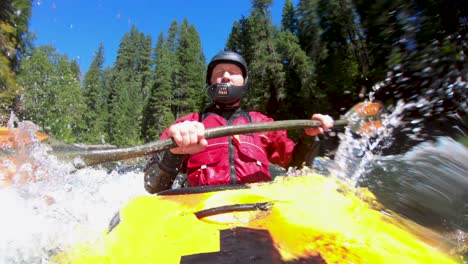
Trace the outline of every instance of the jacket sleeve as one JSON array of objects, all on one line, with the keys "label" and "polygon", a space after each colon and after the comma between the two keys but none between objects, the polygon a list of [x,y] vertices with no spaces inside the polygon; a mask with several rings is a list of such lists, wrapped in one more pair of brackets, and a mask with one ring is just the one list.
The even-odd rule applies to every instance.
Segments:
[{"label": "jacket sleeve", "polygon": [[[278,165],[284,168],[291,167],[295,167],[300,168],[305,165],[308,166],[312,165],[313,161],[319,150],[319,144],[318,137],[311,137],[304,133],[296,144],[289,138],[285,129],[280,131],[274,131],[265,134],[266,138],[266,149],[268,154],[268,158],[270,162]],[[262,120],[256,122],[265,122],[274,121],[273,119],[263,116]]]},{"label": "jacket sleeve", "polygon": [[[165,150],[158,153],[153,154],[147,163],[144,170],[144,186],[146,191],[152,194],[157,193],[161,191],[166,190],[171,188],[175,178],[179,172],[182,166],[184,155],[178,155],[174,154],[168,150]],[[174,122],[173,124],[182,123],[180,122],[198,120],[198,113],[194,113],[183,117]],[[168,138],[168,128],[161,135],[160,139],[164,139]]]},{"label": "jacket sleeve", "polygon": [[166,190],[171,188],[175,178],[177,175],[183,159],[183,155],[176,155],[169,151],[170,150],[165,150],[152,156],[145,167],[144,172],[144,186],[146,191],[152,194],[157,193],[161,191]]},{"label": "jacket sleeve", "polygon": [[288,165],[291,167],[295,167],[300,168],[304,166],[312,166],[314,158],[318,155],[320,144],[319,138],[315,136],[309,136],[304,133],[299,140],[295,146],[293,152],[293,157],[291,163]]}]

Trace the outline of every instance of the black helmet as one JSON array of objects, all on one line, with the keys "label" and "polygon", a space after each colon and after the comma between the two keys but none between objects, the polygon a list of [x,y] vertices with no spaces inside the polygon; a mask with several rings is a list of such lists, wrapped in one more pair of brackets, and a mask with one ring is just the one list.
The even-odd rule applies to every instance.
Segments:
[{"label": "black helmet", "polygon": [[207,85],[211,85],[210,81],[212,73],[213,70],[216,65],[220,63],[231,63],[235,64],[241,68],[245,82],[243,83],[245,84],[247,83],[247,79],[248,75],[247,71],[247,64],[244,58],[239,54],[235,52],[231,51],[221,51],[213,57],[208,65],[207,71],[206,80]]},{"label": "black helmet", "polygon": [[[235,102],[239,100],[244,97],[247,93],[248,89],[247,80],[248,82],[247,64],[244,58],[239,54],[235,52],[229,51],[222,51],[213,57],[208,65],[206,80],[208,87],[208,94],[214,102],[221,104],[230,104]],[[242,71],[244,79],[244,83],[242,86],[238,86],[226,83],[219,83],[211,85],[210,81],[213,69],[218,63],[231,63],[237,65]]]}]

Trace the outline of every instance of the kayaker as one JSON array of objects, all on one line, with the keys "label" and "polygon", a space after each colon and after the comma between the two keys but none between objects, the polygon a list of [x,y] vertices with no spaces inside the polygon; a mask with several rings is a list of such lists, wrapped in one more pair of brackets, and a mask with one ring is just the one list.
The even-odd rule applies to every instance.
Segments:
[{"label": "kayaker", "polygon": [[221,51],[212,58],[207,69],[206,82],[208,87],[207,92],[213,101],[202,113],[192,113],[177,120],[161,134],[161,139],[173,137],[178,146],[169,150],[155,154],[149,161],[145,169],[144,186],[149,193],[156,193],[170,188],[178,172],[186,173],[189,186],[251,183],[271,180],[269,169],[271,162],[285,168],[292,166],[300,167],[307,160],[313,159],[313,153],[317,146],[316,135],[321,134],[333,126],[334,120],[329,115],[314,114],[311,119],[321,121],[322,127],[308,128],[296,144],[287,135],[286,131],[278,131],[257,133],[218,138],[208,140],[204,138],[205,129],[222,126],[260,122],[269,122],[274,120],[258,112],[241,110],[241,99],[245,97],[248,91],[248,72],[246,60],[239,54],[231,51]]}]

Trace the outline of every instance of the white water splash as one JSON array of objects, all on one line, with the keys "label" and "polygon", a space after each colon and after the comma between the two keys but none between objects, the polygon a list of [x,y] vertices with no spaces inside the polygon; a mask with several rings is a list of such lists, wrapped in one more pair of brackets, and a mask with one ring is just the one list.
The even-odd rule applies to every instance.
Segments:
[{"label": "white water splash", "polygon": [[[106,229],[111,218],[124,204],[134,197],[144,195],[143,180],[142,172],[137,170],[120,174],[115,171],[109,172],[103,169],[87,168],[73,172],[73,168],[70,164],[64,163],[47,154],[48,147],[36,141],[26,146],[17,146],[15,153],[16,161],[9,165],[16,166],[17,171],[10,185],[0,186],[0,210],[3,214],[0,218],[0,263],[48,263],[50,257],[66,247],[74,245],[78,242],[97,239]],[[29,133],[36,128],[27,123],[19,123],[17,133]]]},{"label": "white water splash", "polygon": [[428,211],[433,217],[438,216],[448,222],[452,222],[455,227],[464,229],[468,233],[468,222],[466,218],[468,213],[468,149],[462,144],[448,137],[439,137],[436,142],[425,142],[416,146],[409,152],[399,155],[380,157],[374,160],[372,164],[368,164],[366,171],[363,175],[364,181],[370,181],[371,188],[381,191],[376,192],[384,200],[392,201],[393,208],[413,207]]},{"label": "white water splash", "polygon": [[0,232],[2,236],[0,240],[0,262],[13,263],[46,263],[48,257],[56,251],[75,244],[81,241],[96,239],[106,228],[111,218],[120,207],[132,198],[142,194],[142,175],[138,172],[132,172],[120,175],[115,172],[108,174],[105,170],[84,169],[73,174],[68,174],[62,179],[55,181],[42,182],[30,184],[26,187],[4,188],[0,189],[0,209],[4,214],[0,221]]},{"label": "white water splash", "polygon": [[[125,204],[136,196],[146,195],[143,186],[143,173],[138,170],[122,173],[101,169],[87,168],[74,172],[71,165],[60,161],[47,153],[48,147],[35,141],[33,145],[24,145],[25,150],[18,150],[25,158],[15,164],[31,181],[26,184],[18,180],[11,185],[0,187],[0,208],[2,215],[0,222],[0,263],[48,263],[52,256],[64,249],[84,241],[91,241],[99,238],[106,229],[112,216]],[[428,144],[420,146],[406,156],[401,160],[428,167],[434,167],[432,159],[421,162],[421,157],[433,157],[427,153],[438,153],[438,157],[443,156],[451,160],[465,159],[467,150],[457,142],[442,140],[439,144],[433,145]],[[371,162],[383,162],[363,149],[363,156],[350,156],[359,162],[355,163],[350,160],[345,161],[332,172],[338,175],[345,175],[352,170],[354,177],[369,166],[363,166]],[[446,171],[466,183],[466,168],[457,165]],[[433,198],[427,196],[422,201],[416,200],[416,202],[432,201],[442,203],[452,200],[444,197],[454,189],[447,189],[444,194]],[[412,188],[408,193],[403,189],[399,191],[399,197],[409,196],[404,202],[414,199],[416,192]],[[391,166],[379,166],[387,171],[385,175],[402,174]],[[20,123],[18,128],[29,130],[35,127],[28,125],[24,127]],[[426,188],[424,194],[439,194]],[[391,162],[400,159],[397,157],[387,157]],[[385,120],[385,122],[396,122],[394,117]],[[392,190],[389,194],[393,197],[398,190]],[[422,170],[412,167],[416,174]],[[439,204],[433,210],[443,209]],[[457,183],[457,189],[465,186]],[[448,215],[446,210],[439,213]],[[376,138],[384,138],[385,133]],[[357,140],[351,140],[352,144],[356,144]],[[352,145],[351,150],[360,145]],[[344,151],[342,155],[350,155]],[[445,160],[438,165],[444,165]],[[391,123],[396,127],[398,123]],[[36,177],[37,173],[42,176]],[[449,213],[455,212],[450,209]],[[427,184],[427,180],[422,185]]]},{"label": "white water splash", "polygon": [[[405,103],[399,101],[393,110],[386,113],[382,113],[380,117],[382,128],[374,128],[375,134],[364,134],[360,137],[356,137],[349,128],[346,128],[345,133],[341,133],[338,135],[340,139],[340,144],[335,155],[333,165],[330,166],[330,173],[342,179],[349,179],[356,184],[360,177],[365,171],[366,165],[377,157],[373,150],[379,146],[382,147],[382,146],[392,144],[391,135],[394,129],[400,125],[401,121],[401,114],[405,109]],[[363,120],[357,120],[354,122],[360,122]]]}]

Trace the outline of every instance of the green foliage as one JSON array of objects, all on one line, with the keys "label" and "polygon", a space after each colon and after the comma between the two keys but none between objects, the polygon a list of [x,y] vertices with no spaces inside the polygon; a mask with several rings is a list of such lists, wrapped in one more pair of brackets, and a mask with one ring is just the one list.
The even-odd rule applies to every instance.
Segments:
[{"label": "green foliage", "polygon": [[172,110],[176,118],[178,118],[192,112],[201,110],[203,105],[205,81],[205,61],[198,33],[193,25],[189,25],[187,19],[184,19],[179,32],[178,45],[176,51],[177,64],[178,68],[175,74],[175,86],[173,90],[173,97]]},{"label": "green foliage", "polygon": [[269,1],[253,1],[253,7],[251,15],[247,18],[243,18],[240,23],[235,23],[228,42],[230,49],[241,52],[249,63],[249,93],[248,98],[244,103],[246,108],[258,110],[265,112],[272,117],[281,119],[286,118],[303,116],[313,109],[313,104],[304,104],[303,101],[311,97],[314,86],[314,63],[305,53],[300,46],[297,38],[292,32],[297,30],[293,28],[296,20],[294,8],[290,2],[286,3],[283,14],[288,15],[287,19],[283,19],[283,23],[289,23],[288,29],[280,31],[272,25],[269,9]]},{"label": "green foliage", "polygon": [[167,45],[164,41],[163,33],[161,33],[157,41],[155,52],[156,56],[155,61],[155,69],[154,71],[155,81],[151,90],[150,97],[144,111],[143,120],[143,135],[145,142],[153,141],[157,139],[160,134],[175,120],[171,111],[172,91],[172,86],[173,66],[172,68],[174,57],[170,52]]},{"label": "green foliage", "polygon": [[322,58],[326,56],[327,51],[326,48],[321,45],[320,38],[322,31],[319,24],[320,18],[317,11],[318,0],[303,0],[299,2],[297,11],[298,17],[298,25],[299,23],[298,35],[301,47],[312,60],[316,63],[322,60]]},{"label": "green foliage", "polygon": [[314,113],[318,111],[317,107],[318,103],[316,99],[321,92],[315,89],[316,85],[315,66],[313,62],[300,47],[298,38],[289,31],[283,31],[278,34],[275,43],[283,64],[283,70],[285,73],[285,80],[284,85],[286,93],[285,98],[279,108],[276,118],[281,119],[308,118]]},{"label": "green foliage", "polygon": [[[463,61],[463,53],[455,43],[466,39],[463,2],[455,0],[439,1],[365,0],[361,1],[341,0],[299,0],[296,7],[291,0],[284,2],[281,26],[273,25],[270,12],[273,0],[252,0],[252,7],[249,14],[234,21],[225,48],[241,53],[249,65],[249,95],[243,102],[245,108],[261,111],[277,119],[307,118],[317,112],[332,114],[335,118],[355,104],[367,97],[373,86],[387,77],[387,71],[404,63],[410,53],[415,54],[414,64],[423,67],[427,60],[417,54],[424,54],[428,42],[440,43],[439,56],[459,57],[457,61]],[[0,115],[6,119],[10,110],[20,110],[23,117],[33,120],[56,136],[69,142],[82,141],[89,143],[108,142],[117,145],[132,145],[155,140],[166,127],[177,118],[188,113],[201,110],[206,103],[205,80],[205,58],[198,32],[186,19],[180,23],[176,20],[171,23],[166,38],[161,34],[153,51],[151,38],[134,27],[122,37],[115,64],[104,69],[103,47],[101,43],[80,85],[80,69],[75,61],[70,61],[50,47],[41,47],[29,50],[31,36],[27,27],[32,3],[28,0],[6,0],[0,2]],[[449,34],[454,34],[450,41],[445,40]],[[18,100],[24,92],[24,100]],[[28,59],[23,61],[28,52]]]},{"label": "green foliage", "polygon": [[28,34],[28,24],[31,14],[31,1],[27,0],[2,0],[0,4],[0,123],[6,122],[9,116],[9,112],[17,110],[16,100],[22,91],[22,87],[17,83],[16,76],[18,69],[20,63],[26,50],[30,46]]},{"label": "green foliage", "polygon": [[140,132],[139,126],[141,121],[140,115],[141,115],[140,109],[137,104],[142,102],[141,94],[138,94],[141,84],[134,77],[134,73],[130,71],[120,71],[117,75],[114,71],[112,82],[112,95],[110,103],[111,111],[110,110],[109,129],[109,134],[111,143],[122,146],[127,145],[139,144]]},{"label": "green foliage", "polygon": [[281,58],[278,55],[274,43],[274,38],[277,30],[272,25],[270,11],[271,1],[253,1],[252,6],[251,15],[247,18],[242,19],[239,24],[239,29],[235,28],[231,33],[230,39],[241,39],[242,42],[237,43],[237,47],[233,47],[234,41],[230,43],[230,48],[243,54],[249,64],[249,92],[247,100],[243,102],[247,108],[262,111],[274,116],[278,109],[278,103],[285,97],[284,82],[284,75]]},{"label": "green foliage", "polygon": [[464,137],[459,139],[458,141],[464,145],[466,147],[468,147],[468,136],[466,136]]},{"label": "green foliage", "polygon": [[144,111],[143,117],[142,133],[145,141],[151,141],[156,139],[162,132],[166,128],[177,118],[189,113],[201,110],[204,103],[205,86],[204,82],[205,70],[205,58],[202,51],[201,44],[198,33],[193,25],[189,25],[187,19],[185,19],[179,29],[177,20],[173,21],[168,31],[168,36],[166,42],[162,33],[160,34],[155,50],[154,82],[151,91],[150,97]]},{"label": "green foliage", "polygon": [[29,0],[3,0],[0,6],[0,22],[1,28],[0,41],[1,45],[0,46],[2,54],[6,56],[11,62],[14,70],[17,70],[23,56],[31,44],[29,34],[28,25],[31,14],[32,2]]},{"label": "green foliage", "polygon": [[85,142],[95,144],[109,141],[107,132],[108,128],[108,120],[109,116],[108,111],[107,100],[109,96],[109,93],[105,85],[103,73],[104,55],[104,48],[101,42],[89,68],[84,77],[83,86],[83,92],[86,99],[87,109],[84,118],[86,125],[86,129],[84,132],[82,137]]},{"label": "green foliage", "polygon": [[79,132],[83,130],[84,126],[82,119],[86,106],[81,91],[79,78],[77,78],[73,63],[68,60],[67,56],[61,55],[51,46],[45,46],[35,49],[32,56],[29,59],[22,61],[20,74],[18,78],[20,83],[25,89],[25,94],[23,102],[24,106],[22,113],[22,117],[33,121],[53,136],[66,142],[75,142],[78,138]]},{"label": "green foliage", "polygon": [[341,0],[328,1],[322,0],[318,2],[318,8],[317,12],[320,18],[319,22],[322,32],[320,40],[322,47],[326,47],[327,53],[318,64],[317,71],[317,77],[318,90],[326,92],[326,101],[330,104],[321,108],[330,114],[337,116],[345,112],[339,112],[340,109],[348,109],[353,106],[358,99],[358,95],[361,89],[358,78],[360,73],[358,68],[359,64],[356,52],[359,52],[358,47],[354,47],[355,39],[355,23],[354,15],[351,10],[349,1]]},{"label": "green foliage", "polygon": [[363,41],[362,28],[357,18],[350,0],[314,0],[312,1],[300,1],[298,6],[299,26],[298,35],[301,46],[315,64],[315,80],[317,87],[314,100],[317,104],[317,110],[331,114],[336,117],[343,113],[358,101],[363,99],[358,97],[371,89],[369,78],[369,61],[367,48]]},{"label": "green foliage", "polygon": [[133,26],[129,33],[125,34],[119,48],[117,58],[109,85],[110,85],[109,112],[109,136],[111,144],[122,145],[133,145],[141,142],[141,130],[143,107],[148,97],[151,84],[151,69],[152,65],[151,56],[151,37],[146,36]]},{"label": "green foliage", "polygon": [[243,43],[243,39],[242,28],[239,22],[236,20],[233,25],[232,29],[226,44],[226,49],[229,50],[234,51],[241,54],[244,54],[243,49],[244,51]]},{"label": "green foliage", "polygon": [[384,0],[379,1],[371,0],[360,1],[355,3],[356,10],[359,15],[366,38],[366,44],[370,55],[370,73],[371,82],[377,82],[384,79],[388,69],[388,65],[400,60],[403,46],[399,39],[407,37],[405,33],[405,27],[406,21],[415,17],[417,11],[410,7],[411,3],[400,0],[396,1]]},{"label": "green foliage", "polygon": [[175,53],[177,45],[178,36],[179,30],[178,21],[174,19],[170,26],[168,31],[168,35],[166,43],[168,49],[171,53]]},{"label": "green foliage", "polygon": [[299,29],[298,26],[298,19],[296,14],[296,10],[291,0],[286,0],[283,9],[281,24],[281,29],[284,31],[289,31],[294,34],[297,34]]}]

